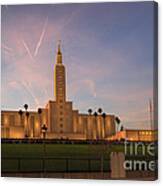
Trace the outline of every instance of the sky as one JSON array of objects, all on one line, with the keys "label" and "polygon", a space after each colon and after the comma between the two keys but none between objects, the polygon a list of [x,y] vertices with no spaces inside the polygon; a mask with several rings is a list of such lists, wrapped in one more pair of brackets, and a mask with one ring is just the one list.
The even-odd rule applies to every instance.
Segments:
[{"label": "sky", "polygon": [[56,59],[56,54],[58,41],[61,40],[61,48],[63,56],[63,62],[66,68],[67,96],[67,100],[73,101],[73,108],[77,109],[81,112],[87,113],[88,108],[92,108],[94,111],[101,107],[105,113],[118,115],[123,125],[127,128],[150,128],[149,111],[149,101],[153,96],[153,2],[138,2],[136,3],[111,3],[77,4],[22,5],[12,5],[2,6],[1,43],[1,106],[2,110],[17,110],[23,107],[26,102],[29,106],[29,109],[35,110],[39,107],[44,107],[49,100],[54,100],[53,72]]}]

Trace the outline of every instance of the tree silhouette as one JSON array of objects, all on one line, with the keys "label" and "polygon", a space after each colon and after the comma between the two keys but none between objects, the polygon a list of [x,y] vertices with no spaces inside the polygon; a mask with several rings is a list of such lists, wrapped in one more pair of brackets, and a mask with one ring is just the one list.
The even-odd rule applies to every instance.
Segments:
[{"label": "tree silhouette", "polygon": [[26,112],[26,116],[28,119],[29,115],[29,112]]},{"label": "tree silhouette", "polygon": [[97,117],[98,115],[98,113],[96,112],[94,112],[94,116]]},{"label": "tree silhouette", "polygon": [[105,139],[105,134],[106,126],[105,127],[106,124],[105,123],[106,113],[102,113],[103,123],[103,134],[104,136],[103,136]]},{"label": "tree silhouette", "polygon": [[23,113],[23,112],[20,108],[20,110],[18,112],[21,117]]},{"label": "tree silhouette", "polygon": [[98,111],[99,114],[103,113],[102,112],[102,108],[99,108]]},{"label": "tree silhouette", "polygon": [[93,114],[92,113],[92,109],[91,108],[89,109],[88,110],[89,115]]},{"label": "tree silhouette", "polygon": [[102,116],[104,120],[106,117],[106,113],[103,113]]},{"label": "tree silhouette", "polygon": [[23,111],[20,109],[18,112],[18,113],[20,117],[20,124],[22,124],[22,119]]},{"label": "tree silhouette", "polygon": [[25,115],[26,113],[26,122],[27,126],[26,131],[27,129],[26,134],[28,138],[29,136],[29,128],[28,124],[29,112],[26,111]]},{"label": "tree silhouette", "polygon": [[120,124],[121,121],[120,120],[118,117],[115,117],[115,119],[118,125],[119,124]]},{"label": "tree silhouette", "polygon": [[120,120],[118,117],[115,117],[115,119],[117,126],[116,124],[116,129],[118,132],[118,126],[119,126],[121,121]]},{"label": "tree silhouette", "polygon": [[38,114],[41,114],[42,113],[42,109],[40,108],[38,108]]},{"label": "tree silhouette", "polygon": [[120,131],[124,131],[124,128],[122,124]]},{"label": "tree silhouette", "polygon": [[24,107],[27,112],[28,106],[28,104],[24,104]]}]

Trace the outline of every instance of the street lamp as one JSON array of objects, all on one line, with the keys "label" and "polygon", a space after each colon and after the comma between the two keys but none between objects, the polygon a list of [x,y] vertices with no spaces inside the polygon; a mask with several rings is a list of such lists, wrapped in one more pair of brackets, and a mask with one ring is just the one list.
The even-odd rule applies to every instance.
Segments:
[{"label": "street lamp", "polygon": [[45,140],[47,129],[48,129],[46,125],[44,123],[41,128],[41,130],[43,134],[43,167],[44,175],[46,173],[45,166],[45,157],[46,153]]},{"label": "street lamp", "polygon": [[43,134],[43,139],[45,139],[47,130],[48,129],[46,125],[44,123],[43,126],[42,125],[41,130]]}]

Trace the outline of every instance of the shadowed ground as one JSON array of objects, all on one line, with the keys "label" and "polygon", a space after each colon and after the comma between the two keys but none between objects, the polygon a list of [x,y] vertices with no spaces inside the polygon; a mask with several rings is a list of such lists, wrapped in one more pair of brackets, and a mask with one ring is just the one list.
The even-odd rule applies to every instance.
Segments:
[{"label": "shadowed ground", "polygon": [[[7,176],[30,177],[46,177],[69,178],[73,178],[106,179],[110,179],[110,153],[113,151],[119,152],[118,151],[124,152],[124,144],[61,144],[48,144],[16,143],[2,143],[1,147],[2,157],[2,176]],[[132,172],[127,172],[127,178],[131,177],[132,180],[138,177],[141,177],[140,174],[142,175],[142,179],[154,179],[155,175],[154,172],[142,172],[138,171],[134,173]],[[151,158],[147,156],[137,156],[137,159],[141,160]],[[131,159],[135,159],[135,157],[128,157]]]}]

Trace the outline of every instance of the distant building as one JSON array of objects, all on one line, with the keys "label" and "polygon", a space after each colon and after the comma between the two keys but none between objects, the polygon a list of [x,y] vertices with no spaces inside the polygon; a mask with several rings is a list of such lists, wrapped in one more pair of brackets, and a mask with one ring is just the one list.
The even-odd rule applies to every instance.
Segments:
[{"label": "distant building", "polygon": [[110,137],[108,137],[108,140],[125,140],[123,139],[130,141],[147,141],[145,142],[152,141],[157,141],[158,137],[158,131],[156,130],[141,130],[139,129],[135,130],[129,129],[125,129],[127,130],[117,132],[117,133]]},{"label": "distant building", "polygon": [[31,111],[24,111],[23,113],[16,111],[8,110],[10,111],[2,111],[1,118],[1,122],[2,126],[1,128],[2,134],[2,138],[26,138],[24,137],[33,138],[42,138],[42,132],[41,127],[44,123],[47,127],[47,131],[46,138],[55,138],[59,139],[63,138],[68,139],[104,139],[109,137],[115,134],[116,132],[115,116],[113,115],[106,114],[105,118],[100,115],[96,116],[87,114],[82,114],[77,110],[73,110],[73,106],[72,102],[66,100],[66,81],[65,68],[62,62],[62,55],[60,45],[58,45],[58,49],[56,62],[54,70],[54,92],[55,100],[49,100],[45,108],[41,108],[39,114],[36,110],[35,112]]}]

